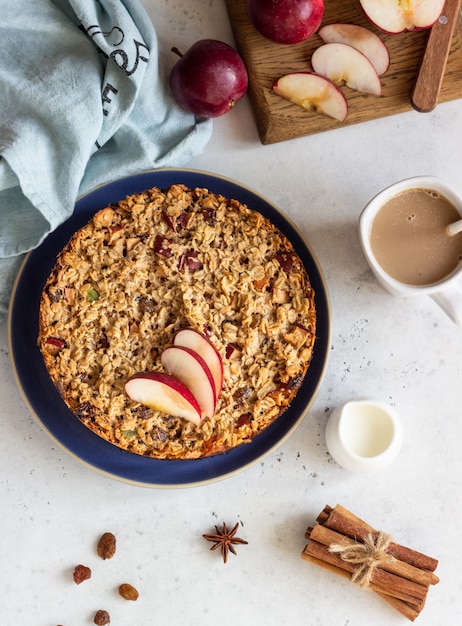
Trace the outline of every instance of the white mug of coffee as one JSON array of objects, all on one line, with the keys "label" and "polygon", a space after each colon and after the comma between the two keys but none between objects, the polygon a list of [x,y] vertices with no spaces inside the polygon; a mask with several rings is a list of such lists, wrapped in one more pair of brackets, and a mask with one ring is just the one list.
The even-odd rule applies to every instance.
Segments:
[{"label": "white mug of coffee", "polygon": [[359,220],[360,239],[364,254],[379,283],[390,293],[396,296],[407,297],[419,295],[429,295],[455,323],[462,326],[462,231],[452,235],[447,227],[462,219],[462,198],[450,187],[436,176],[419,176],[403,180],[388,187],[373,198],[364,209]]}]

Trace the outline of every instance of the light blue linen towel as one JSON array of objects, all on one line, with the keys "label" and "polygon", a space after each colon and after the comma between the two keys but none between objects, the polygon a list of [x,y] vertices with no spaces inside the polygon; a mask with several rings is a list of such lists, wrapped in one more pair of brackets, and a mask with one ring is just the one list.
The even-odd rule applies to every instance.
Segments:
[{"label": "light blue linen towel", "polygon": [[5,316],[13,280],[24,254],[39,245],[47,235],[71,215],[77,196],[102,183],[148,169],[163,167],[181,167],[203,150],[211,135],[211,120],[198,119],[180,109],[172,99],[153,24],[138,0],[0,0],[0,319]]}]

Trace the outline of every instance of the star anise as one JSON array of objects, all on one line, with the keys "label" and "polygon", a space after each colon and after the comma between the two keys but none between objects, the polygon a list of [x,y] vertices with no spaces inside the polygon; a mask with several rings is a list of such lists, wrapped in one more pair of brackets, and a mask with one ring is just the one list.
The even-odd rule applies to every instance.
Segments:
[{"label": "star anise", "polygon": [[221,530],[215,525],[216,534],[204,534],[203,536],[207,541],[214,542],[214,545],[209,549],[214,550],[220,548],[224,563],[227,562],[229,550],[235,555],[237,554],[233,545],[242,544],[249,544],[246,540],[234,536],[240,523],[236,523],[235,526],[229,531],[225,522],[223,526]]}]

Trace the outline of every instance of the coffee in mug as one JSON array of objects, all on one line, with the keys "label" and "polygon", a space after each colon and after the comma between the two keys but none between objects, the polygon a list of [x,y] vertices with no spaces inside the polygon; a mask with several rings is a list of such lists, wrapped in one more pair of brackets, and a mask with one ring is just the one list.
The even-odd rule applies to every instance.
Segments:
[{"label": "coffee in mug", "polygon": [[379,283],[392,295],[404,297],[430,296],[457,325],[462,326],[462,233],[451,235],[448,230],[449,225],[459,222],[462,218],[462,196],[439,178],[432,176],[418,176],[400,181],[384,189],[371,200],[362,211],[359,222],[359,230],[361,245],[366,258]]},{"label": "coffee in mug", "polygon": [[433,189],[423,188],[416,188],[403,191],[392,197],[379,209],[371,223],[370,234],[371,249],[377,261],[386,273],[398,281],[411,285],[429,285],[440,281],[453,272],[462,261],[462,233],[454,235],[449,234],[447,227],[451,224],[460,219],[460,214],[454,205],[445,197]]}]

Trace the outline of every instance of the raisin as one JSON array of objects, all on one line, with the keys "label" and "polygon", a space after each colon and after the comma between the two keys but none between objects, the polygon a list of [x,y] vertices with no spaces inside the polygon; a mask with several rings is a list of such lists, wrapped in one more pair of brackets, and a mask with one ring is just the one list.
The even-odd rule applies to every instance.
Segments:
[{"label": "raisin", "polygon": [[99,339],[97,342],[96,348],[99,349],[107,349],[109,346],[109,342],[107,336],[108,335],[103,334]]},{"label": "raisin", "polygon": [[164,443],[168,440],[168,436],[167,432],[159,427],[155,427],[155,429],[153,429],[153,436],[154,440],[160,443]]},{"label": "raisin", "polygon": [[111,559],[114,555],[116,551],[116,538],[113,534],[109,532],[105,532],[101,537],[98,542],[97,547],[97,552],[99,556],[103,559]]},{"label": "raisin", "polygon": [[137,419],[148,419],[148,418],[150,414],[150,410],[147,406],[141,405],[140,406],[133,409],[132,411],[135,415]]},{"label": "raisin", "polygon": [[59,302],[62,297],[62,290],[60,289],[55,290],[57,291],[51,292],[53,291],[48,291],[48,294],[52,302]]},{"label": "raisin", "polygon": [[289,390],[297,389],[300,385],[302,381],[303,377],[302,374],[299,374],[293,378],[289,380],[288,385]]},{"label": "raisin", "polygon": [[125,583],[119,586],[119,594],[126,600],[136,601],[138,599],[139,595],[138,591],[131,585],[127,583]]},{"label": "raisin", "polygon": [[233,398],[238,406],[239,406],[243,404],[250,399],[251,395],[252,395],[252,391],[250,387],[240,387],[234,392],[233,397]]},{"label": "raisin", "polygon": [[73,575],[74,580],[76,584],[80,584],[91,577],[91,569],[88,567],[80,564],[75,567]]},{"label": "raisin", "polygon": [[144,296],[142,296],[137,299],[138,301],[138,305],[141,313],[150,313],[155,311],[156,305],[155,300],[154,302],[151,298]]},{"label": "raisin", "polygon": [[86,420],[94,421],[95,419],[96,407],[87,401],[78,406],[75,411],[75,414],[79,420],[85,421]]},{"label": "raisin", "polygon": [[208,208],[204,210],[203,211],[204,217],[206,221],[214,222],[217,218],[217,213],[215,209]]},{"label": "raisin", "polygon": [[105,626],[109,624],[110,624],[110,616],[108,612],[104,610],[98,610],[95,615],[94,618],[94,623],[98,626]]}]

